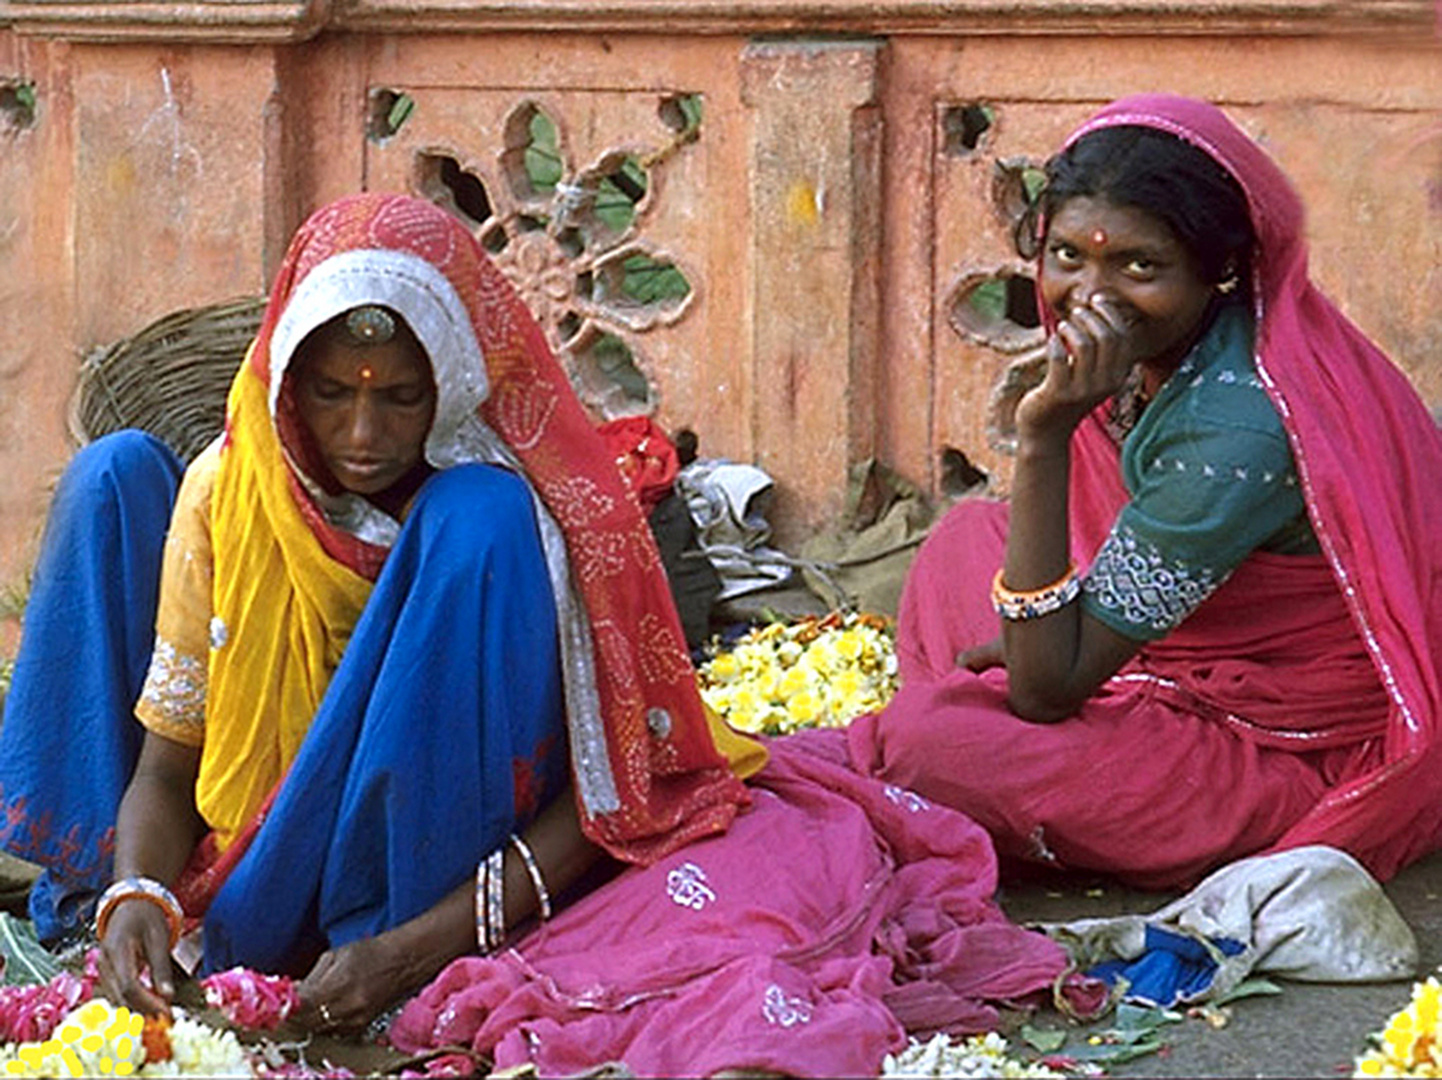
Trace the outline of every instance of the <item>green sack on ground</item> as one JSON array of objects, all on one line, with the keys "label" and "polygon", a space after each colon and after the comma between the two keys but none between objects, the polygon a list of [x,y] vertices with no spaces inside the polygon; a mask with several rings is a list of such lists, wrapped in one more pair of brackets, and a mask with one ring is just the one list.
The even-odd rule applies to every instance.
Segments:
[{"label": "green sack on ground", "polygon": [[935,518],[935,511],[916,488],[873,458],[853,466],[849,477],[846,508],[840,524],[809,539],[801,550],[805,584],[831,608],[847,608],[895,617],[909,564]]}]

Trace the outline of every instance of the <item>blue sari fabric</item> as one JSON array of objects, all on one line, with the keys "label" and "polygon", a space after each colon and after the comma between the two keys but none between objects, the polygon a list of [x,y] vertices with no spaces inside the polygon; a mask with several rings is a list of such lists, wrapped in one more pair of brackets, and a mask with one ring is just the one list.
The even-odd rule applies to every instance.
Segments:
[{"label": "blue sari fabric", "polygon": [[[470,465],[438,473],[423,487],[368,601],[309,731],[265,823],[211,906],[203,929],[207,970],[241,964],[269,971],[304,972],[319,952],[393,927],[424,911],[473,873],[476,863],[564,788],[567,776],[563,703],[554,604],[528,489],[516,476],[491,466]],[[110,879],[115,814],[144,733],[130,711],[143,683],[152,645],[163,538],[181,469],[171,454],[149,437],[129,433],[97,441],[77,456],[54,502],[0,741],[7,850],[48,866],[30,906],[42,938],[55,939],[87,918],[96,892]],[[90,845],[75,855],[60,837]]]},{"label": "blue sari fabric", "polygon": [[210,908],[204,926],[205,968],[218,971],[237,964],[272,972],[303,973],[320,951],[384,931],[422,912],[474,873],[477,862],[562,789],[566,776],[564,720],[555,609],[528,490],[518,478],[493,466],[467,465],[444,471],[427,481],[387,562],[297,758],[263,827]]},{"label": "blue sari fabric", "polygon": [[162,442],[144,433],[129,431],[103,437],[76,453],[56,489],[32,579],[20,644],[0,731],[0,843],[9,853],[45,868],[30,897],[30,911],[41,940],[56,940],[83,926],[111,874],[116,813],[144,737],[131,709],[141,690],[151,654],[163,544],[182,469],[179,460]]}]

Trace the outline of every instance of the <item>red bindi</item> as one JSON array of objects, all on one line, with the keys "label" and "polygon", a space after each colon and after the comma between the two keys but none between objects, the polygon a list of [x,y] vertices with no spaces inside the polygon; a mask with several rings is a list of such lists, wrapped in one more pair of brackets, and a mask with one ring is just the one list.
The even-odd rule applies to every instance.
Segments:
[{"label": "red bindi", "polygon": [[1108,241],[1108,235],[1104,229],[1096,228],[1090,236],[1094,244],[1100,247],[1104,247]]},{"label": "red bindi", "polygon": [[364,382],[369,382],[374,376],[374,370],[368,365],[364,365],[358,370],[359,378]]}]

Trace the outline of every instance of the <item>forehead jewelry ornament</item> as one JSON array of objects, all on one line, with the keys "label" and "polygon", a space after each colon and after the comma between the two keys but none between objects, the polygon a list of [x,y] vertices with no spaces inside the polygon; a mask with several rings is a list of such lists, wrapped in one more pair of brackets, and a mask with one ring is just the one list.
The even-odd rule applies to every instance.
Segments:
[{"label": "forehead jewelry ornament", "polygon": [[386,309],[376,306],[368,305],[352,309],[346,316],[345,324],[349,333],[357,344],[379,344],[389,341],[395,335],[396,329],[395,319]]},{"label": "forehead jewelry ornament", "polygon": [[1091,239],[1094,244],[1100,247],[1106,245],[1108,240],[1108,236],[1105,230],[1101,228],[1096,228],[1091,235]]}]

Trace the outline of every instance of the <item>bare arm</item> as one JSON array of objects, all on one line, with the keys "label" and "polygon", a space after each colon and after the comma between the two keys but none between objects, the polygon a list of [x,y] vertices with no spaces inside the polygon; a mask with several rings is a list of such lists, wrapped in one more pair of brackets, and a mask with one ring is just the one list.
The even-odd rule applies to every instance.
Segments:
[{"label": "bare arm", "polygon": [[[201,751],[147,731],[135,770],[121,803],[117,818],[115,870],[117,879],[144,875],[169,886],[179,875],[205,827],[195,807],[194,792]],[[100,949],[100,969],[107,997],[149,1014],[166,1012],[175,988],[169,953],[169,929],[162,911],[148,901],[125,901],[115,907]],[[147,990],[139,980],[140,972],[148,966],[155,990]]]},{"label": "bare arm", "polygon": [[[1074,311],[1049,343],[1048,369],[1043,383],[1025,396],[1018,409],[1018,447],[1002,581],[1013,590],[1039,589],[1063,577],[1069,564],[1068,487],[1070,468],[1069,446],[1073,431],[1090,410],[1121,387],[1131,367],[1121,334],[1121,320],[1102,302]],[[1038,722],[1056,722],[1071,715],[1136,652],[1140,645],[1084,614],[1078,602],[1049,615],[1024,621],[1003,620],[1002,645],[1009,678],[1009,701],[1018,716]]]},{"label": "bare arm", "polygon": [[[435,976],[451,960],[477,950],[473,877],[460,885],[428,911],[388,932],[325,952],[299,987],[302,1005],[295,1019],[304,1027],[359,1029],[399,996],[415,990]],[[533,852],[552,898],[565,891],[596,863],[603,853],[582,834],[573,794],[568,790],[552,801],[521,835]],[[513,846],[505,852],[505,922],[508,927],[516,926],[538,912],[538,900],[529,873]]]}]

